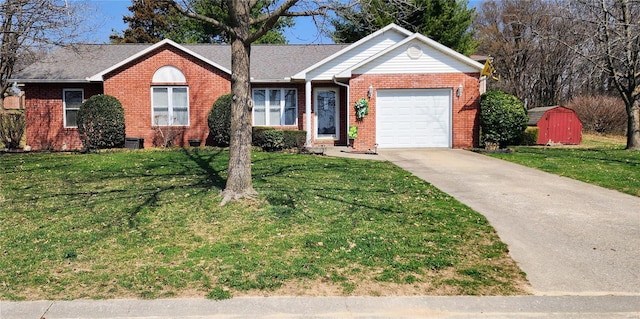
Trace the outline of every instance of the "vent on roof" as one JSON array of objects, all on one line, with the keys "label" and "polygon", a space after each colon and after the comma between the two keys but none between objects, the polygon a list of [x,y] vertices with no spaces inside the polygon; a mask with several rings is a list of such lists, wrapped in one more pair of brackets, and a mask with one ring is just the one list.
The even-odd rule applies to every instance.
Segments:
[{"label": "vent on roof", "polygon": [[414,46],[410,46],[407,50],[407,54],[409,57],[410,58],[415,60],[421,57],[423,53],[422,49],[418,46],[416,45],[412,45]]}]

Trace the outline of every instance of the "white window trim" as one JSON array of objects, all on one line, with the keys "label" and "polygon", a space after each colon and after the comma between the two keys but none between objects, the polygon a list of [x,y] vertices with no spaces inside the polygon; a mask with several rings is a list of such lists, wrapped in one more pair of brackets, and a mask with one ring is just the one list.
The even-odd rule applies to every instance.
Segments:
[{"label": "white window trim", "polygon": [[[166,127],[170,126],[179,127],[186,127],[190,126],[190,98],[189,87],[185,85],[152,85],[150,90],[151,98],[151,120],[152,126],[161,127]],[[174,107],[173,102],[173,88],[185,88],[187,92],[187,123],[183,125],[174,125],[173,122],[173,115],[172,117]],[[166,125],[157,125],[155,118],[153,90],[156,88],[167,88],[168,96],[168,109],[169,114],[167,119],[169,123]]]},{"label": "white window trim", "polygon": [[[299,104],[298,97],[298,90],[295,88],[288,88],[284,87],[280,88],[268,88],[270,87],[263,88],[257,87],[259,88],[252,88],[252,101],[256,90],[265,90],[265,125],[256,125],[254,120],[255,118],[255,105],[252,111],[252,125],[259,127],[282,126],[298,126],[298,108]],[[270,119],[269,115],[270,105],[269,91],[275,91],[280,89],[280,123],[276,124],[269,123]],[[286,92],[292,90],[295,92],[295,105],[294,124],[285,124],[285,120]]]},{"label": "white window trim", "polygon": [[[80,88],[67,88],[63,89],[62,99],[63,103],[63,124],[64,128],[76,128],[79,126],[71,126],[67,125],[67,115],[66,96],[66,92],[78,92],[78,91],[82,93],[82,103],[84,103],[84,89]],[[76,110],[75,108],[71,108],[70,110]],[[79,108],[76,109],[79,110]]]}]

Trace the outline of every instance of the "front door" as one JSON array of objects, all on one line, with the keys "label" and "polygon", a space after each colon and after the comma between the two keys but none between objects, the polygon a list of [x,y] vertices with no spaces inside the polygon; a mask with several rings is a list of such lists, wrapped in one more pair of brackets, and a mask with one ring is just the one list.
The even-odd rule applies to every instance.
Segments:
[{"label": "front door", "polygon": [[316,138],[321,139],[339,139],[339,126],[338,89],[317,89],[315,92],[315,110],[317,127],[316,132]]}]

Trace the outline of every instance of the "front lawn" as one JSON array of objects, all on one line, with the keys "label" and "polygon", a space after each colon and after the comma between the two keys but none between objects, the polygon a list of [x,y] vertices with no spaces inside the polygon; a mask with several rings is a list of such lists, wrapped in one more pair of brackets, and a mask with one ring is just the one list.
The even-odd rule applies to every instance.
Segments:
[{"label": "front lawn", "polygon": [[17,300],[99,298],[209,297],[218,299],[246,295],[459,295],[509,295],[526,293],[526,280],[485,218],[428,184],[389,163],[291,154],[253,153],[253,180],[260,196],[255,202],[233,203],[219,208],[219,193],[225,181],[228,152],[213,149],[127,151],[96,154],[44,153],[0,155],[0,299]]},{"label": "front lawn", "polygon": [[564,176],[640,197],[640,151],[634,151],[624,150],[624,142],[610,137],[601,137],[594,135],[585,135],[583,146],[545,147],[514,147],[512,153],[491,155],[492,156],[552,173]]}]

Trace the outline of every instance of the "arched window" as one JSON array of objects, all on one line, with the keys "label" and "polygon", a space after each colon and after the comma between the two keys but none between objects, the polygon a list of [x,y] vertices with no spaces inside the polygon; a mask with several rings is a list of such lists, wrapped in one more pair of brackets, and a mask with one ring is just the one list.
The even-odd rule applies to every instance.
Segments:
[{"label": "arched window", "polygon": [[189,92],[185,77],[181,70],[173,66],[163,66],[154,73],[152,81],[155,84],[151,86],[152,124],[155,126],[189,126]]},{"label": "arched window", "polygon": [[156,71],[153,76],[152,81],[154,83],[186,83],[185,77],[181,70],[173,66],[163,66]]}]

